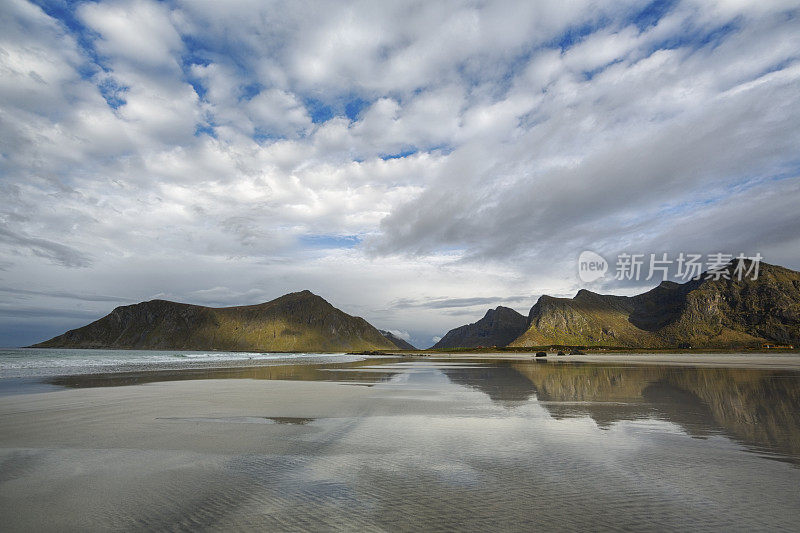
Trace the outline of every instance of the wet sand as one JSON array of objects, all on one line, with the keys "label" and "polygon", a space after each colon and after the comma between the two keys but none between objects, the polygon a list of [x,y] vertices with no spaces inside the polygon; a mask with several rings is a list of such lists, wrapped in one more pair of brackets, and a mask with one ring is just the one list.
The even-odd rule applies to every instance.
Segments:
[{"label": "wet sand", "polygon": [[[176,380],[176,374],[140,375],[137,384],[91,381],[62,381],[63,390],[0,397],[0,513],[5,531],[153,530],[408,530],[431,529],[502,530],[617,529],[793,530],[800,519],[798,452],[792,447],[798,430],[798,373],[784,370],[705,369],[540,363],[518,359],[502,362],[414,360],[379,360],[335,368],[221,370]],[[764,398],[763,390],[775,391],[781,398]],[[773,406],[773,419],[759,418]],[[710,391],[702,400],[694,391]]]},{"label": "wet sand", "polygon": [[[551,350],[545,359],[569,362],[599,363],[603,364],[616,363],[693,366],[703,366],[757,368],[800,369],[800,353],[638,353],[634,354],[626,353],[589,353],[585,355],[569,355],[559,356]],[[530,360],[535,358],[535,354],[530,352],[463,353],[426,352],[424,356],[473,360],[489,359],[498,360]]]}]

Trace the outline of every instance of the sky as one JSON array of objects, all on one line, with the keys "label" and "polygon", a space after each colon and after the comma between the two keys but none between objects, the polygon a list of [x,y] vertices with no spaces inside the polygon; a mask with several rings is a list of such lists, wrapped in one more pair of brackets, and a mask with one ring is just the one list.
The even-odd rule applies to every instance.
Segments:
[{"label": "sky", "polygon": [[577,275],[577,257],[587,249],[612,261],[621,253],[759,253],[770,263],[800,268],[800,1],[473,1],[319,2],[122,0],[91,2],[0,0],[0,346],[18,346],[40,341],[102,317],[117,306],[158,298],[215,306],[261,303],[306,288],[340,308],[425,348],[453,327],[479,320],[487,310],[502,304],[526,314],[540,295],[571,296],[580,288],[631,295],[656,285],[655,281],[602,279],[586,284]]}]

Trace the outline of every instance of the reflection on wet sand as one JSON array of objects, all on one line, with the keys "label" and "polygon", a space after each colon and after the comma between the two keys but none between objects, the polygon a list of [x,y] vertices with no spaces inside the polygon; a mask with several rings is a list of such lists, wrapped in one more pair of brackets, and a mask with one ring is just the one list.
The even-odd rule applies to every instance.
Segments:
[{"label": "reflection on wet sand", "polygon": [[700,437],[722,433],[752,447],[786,456],[800,463],[800,378],[795,371],[733,368],[709,368],[607,365],[542,362],[507,362],[480,369],[442,370],[452,382],[481,390],[496,402],[509,405],[535,397],[555,419],[589,416],[602,428],[618,421],[654,418],[666,420],[679,425],[690,435]]},{"label": "reflection on wet sand", "polygon": [[725,434],[753,448],[790,457],[800,463],[800,381],[795,371],[780,370],[633,365],[532,361],[478,361],[458,362],[410,361],[406,358],[379,358],[345,363],[284,365],[84,375],[52,378],[47,383],[73,388],[131,385],[156,382],[207,379],[236,379],[326,381],[370,385],[387,381],[401,372],[438,370],[453,383],[479,390],[494,402],[509,407],[535,399],[556,419],[590,416],[601,428],[622,420],[661,419],[680,425],[688,434],[697,437]]},{"label": "reflection on wet sand", "polygon": [[536,530],[633,530],[794,531],[800,518],[798,442],[798,371],[537,362],[376,358],[358,363],[272,366],[63,378],[55,381],[72,389],[5,397],[0,404],[0,511],[5,529],[18,531],[126,529],[169,530]]},{"label": "reflection on wet sand", "polygon": [[379,358],[345,363],[295,364],[185,369],[147,371],[61,376],[47,379],[45,383],[71,388],[84,388],[133,385],[159,382],[212,379],[239,379],[354,382],[369,384],[380,382],[389,378],[397,372],[390,370],[385,371],[351,372],[354,370],[395,363],[401,360],[396,358]]},{"label": "reflection on wet sand", "polygon": [[317,418],[295,417],[265,417],[243,416],[228,416],[226,417],[157,417],[156,420],[180,421],[191,422],[210,422],[231,423],[254,424],[280,424],[305,425],[315,421]]}]

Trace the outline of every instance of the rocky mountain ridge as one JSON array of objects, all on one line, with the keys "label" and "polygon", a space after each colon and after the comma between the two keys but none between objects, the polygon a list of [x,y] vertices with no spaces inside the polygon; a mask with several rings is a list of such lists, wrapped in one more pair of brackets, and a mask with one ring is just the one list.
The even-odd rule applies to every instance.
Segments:
[{"label": "rocky mountain ridge", "polygon": [[308,290],[285,295],[269,302],[255,305],[217,308],[160,300],[154,300],[116,308],[108,315],[86,326],[73,330],[33,346],[48,348],[109,348],[245,351],[328,352],[363,350],[396,349],[395,344],[362,318],[348,315]]},{"label": "rocky mountain ridge", "polygon": [[483,318],[474,323],[462,326],[449,331],[445,336],[431,348],[435,349],[473,348],[477,347],[504,346],[516,339],[526,330],[527,320],[525,316],[510,308],[499,306],[497,308],[488,310]]},{"label": "rocky mountain ridge", "polygon": [[[758,279],[739,278],[733,262],[720,269],[717,275],[705,275],[682,284],[666,281],[644,293],[632,297],[600,294],[583,289],[572,298],[559,298],[543,295],[531,308],[524,328],[517,337],[505,343],[482,343],[486,346],[532,347],[557,345],[638,348],[718,348],[757,347],[764,343],[800,345],[800,273],[789,269],[760,262]],[[474,331],[482,321],[451,330],[433,349],[448,349],[477,346],[472,340],[467,340],[467,332]]]},{"label": "rocky mountain ridge", "polygon": [[388,339],[398,348],[402,350],[416,350],[418,349],[407,341],[394,335],[392,332],[384,330],[378,330],[382,335]]}]

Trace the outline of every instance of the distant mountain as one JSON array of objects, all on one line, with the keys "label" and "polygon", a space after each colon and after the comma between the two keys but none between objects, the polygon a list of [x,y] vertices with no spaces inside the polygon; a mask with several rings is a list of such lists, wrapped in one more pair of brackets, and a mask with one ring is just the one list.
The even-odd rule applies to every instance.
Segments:
[{"label": "distant mountain", "polygon": [[444,349],[501,346],[505,346],[517,338],[526,330],[527,320],[525,316],[508,307],[498,306],[497,308],[488,310],[484,317],[477,322],[459,327],[451,330],[439,341],[431,349]]},{"label": "distant mountain", "polygon": [[71,331],[33,346],[51,348],[116,348],[251,351],[317,351],[328,352],[385,349],[395,349],[396,345],[362,318],[349,315],[336,308],[322,298],[306,290],[288,294],[266,303],[246,306],[214,308],[161,300],[154,300],[116,308],[108,315],[86,326]]},{"label": "distant mountain", "polygon": [[523,347],[553,345],[595,345],[644,348],[689,346],[710,348],[719,347],[757,346],[766,341],[800,345],[800,273],[761,262],[758,280],[736,280],[733,263],[722,269],[732,279],[700,279],[681,284],[666,282],[643,294],[631,297],[603,295],[581,289],[573,299],[542,296],[530,310],[527,329],[510,346]]},{"label": "distant mountain", "polygon": [[383,330],[378,330],[382,335],[388,339],[398,348],[405,350],[417,350],[417,348],[412,345],[408,342],[396,336],[389,331]]}]

